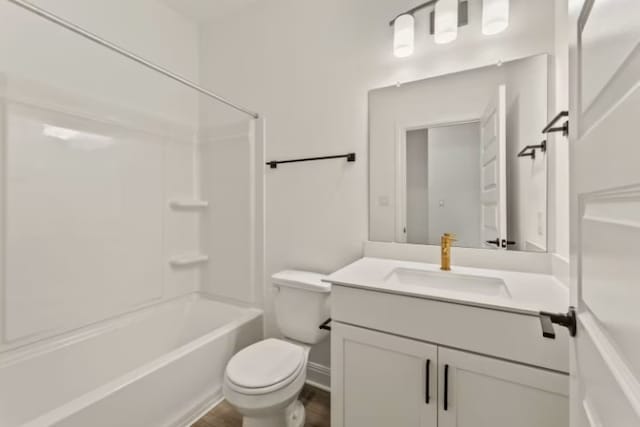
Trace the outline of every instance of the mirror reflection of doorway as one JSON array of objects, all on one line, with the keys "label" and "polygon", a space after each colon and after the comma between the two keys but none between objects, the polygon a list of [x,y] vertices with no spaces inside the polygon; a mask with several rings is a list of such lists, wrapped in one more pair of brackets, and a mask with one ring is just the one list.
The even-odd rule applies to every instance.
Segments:
[{"label": "mirror reflection of doorway", "polygon": [[438,245],[440,237],[444,232],[454,232],[461,246],[478,246],[481,240],[480,231],[481,218],[480,213],[480,140],[480,124],[478,121],[408,130],[406,134],[406,224],[406,243]]},{"label": "mirror reflection of doorway", "polygon": [[429,158],[428,149],[428,129],[409,130],[406,134],[406,237],[407,243],[420,244],[429,244],[429,183],[428,162]]}]

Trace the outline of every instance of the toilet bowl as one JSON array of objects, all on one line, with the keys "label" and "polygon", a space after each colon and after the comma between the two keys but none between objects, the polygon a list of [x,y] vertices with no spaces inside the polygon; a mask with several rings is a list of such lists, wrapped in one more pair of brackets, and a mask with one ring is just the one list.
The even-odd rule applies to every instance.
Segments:
[{"label": "toilet bowl", "polygon": [[286,339],[269,338],[249,346],[239,352],[231,358],[226,367],[223,388],[224,395],[228,402],[243,414],[243,427],[303,427],[305,418],[304,406],[297,399],[306,379],[306,369],[310,346],[326,338],[327,333],[319,329],[319,325],[329,317],[329,303],[330,285],[320,281],[324,276],[314,273],[288,270],[278,273],[272,277],[276,293],[274,297],[276,316],[279,327]]},{"label": "toilet bowl", "polygon": [[275,339],[267,339],[246,348],[231,359],[226,369],[223,390],[225,397],[243,416],[243,427],[261,426],[297,427],[304,425],[304,411],[294,405],[306,379],[306,368],[309,349],[283,340]]}]

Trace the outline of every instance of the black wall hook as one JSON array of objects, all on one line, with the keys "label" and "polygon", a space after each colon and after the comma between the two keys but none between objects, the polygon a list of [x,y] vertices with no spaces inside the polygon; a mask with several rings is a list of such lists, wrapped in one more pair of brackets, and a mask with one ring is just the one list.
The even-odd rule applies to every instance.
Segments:
[{"label": "black wall hook", "polygon": [[554,127],[555,125],[561,118],[570,116],[568,111],[562,111],[556,115],[550,122],[542,131],[543,134],[546,134],[556,132],[562,132],[563,136],[568,136],[569,132],[569,120],[565,121],[562,125],[558,127]]},{"label": "black wall hook", "polygon": [[540,143],[541,144],[535,145],[528,145],[523,148],[517,155],[517,157],[530,157],[535,160],[536,154],[536,150],[540,150],[542,153],[546,152],[547,146],[547,141],[545,140]]}]

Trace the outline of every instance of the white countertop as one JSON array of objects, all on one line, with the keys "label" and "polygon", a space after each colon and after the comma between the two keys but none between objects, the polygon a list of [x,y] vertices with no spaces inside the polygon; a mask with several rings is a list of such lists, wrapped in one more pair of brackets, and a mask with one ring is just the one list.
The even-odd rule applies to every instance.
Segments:
[{"label": "white countertop", "polygon": [[476,306],[486,308],[535,315],[541,311],[558,312],[566,312],[569,305],[569,289],[551,275],[499,270],[484,269],[456,266],[452,266],[451,273],[502,279],[511,295],[484,295],[472,292],[442,289],[432,289],[418,283],[390,283],[385,279],[397,268],[402,268],[437,272],[441,272],[439,265],[388,259],[364,257],[328,276],[323,280],[336,285],[421,298]]}]

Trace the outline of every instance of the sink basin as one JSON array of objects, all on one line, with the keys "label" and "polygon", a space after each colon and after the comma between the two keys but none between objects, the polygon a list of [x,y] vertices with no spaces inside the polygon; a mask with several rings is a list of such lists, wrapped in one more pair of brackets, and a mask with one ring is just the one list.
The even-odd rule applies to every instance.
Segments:
[{"label": "sink basin", "polygon": [[424,270],[405,268],[395,268],[385,279],[385,283],[391,285],[408,285],[419,286],[439,291],[461,293],[470,294],[468,293],[490,296],[512,298],[505,283],[502,279],[490,277],[469,275],[446,272]]}]

